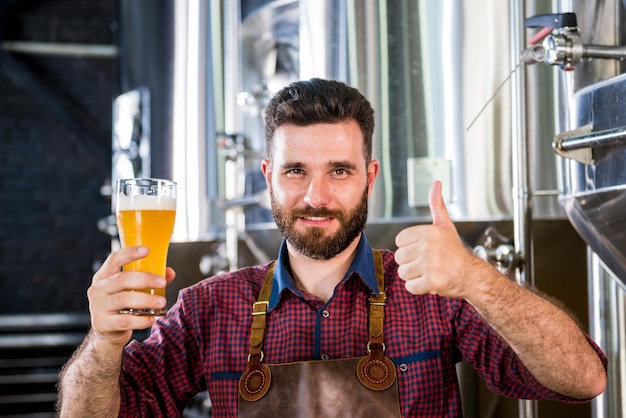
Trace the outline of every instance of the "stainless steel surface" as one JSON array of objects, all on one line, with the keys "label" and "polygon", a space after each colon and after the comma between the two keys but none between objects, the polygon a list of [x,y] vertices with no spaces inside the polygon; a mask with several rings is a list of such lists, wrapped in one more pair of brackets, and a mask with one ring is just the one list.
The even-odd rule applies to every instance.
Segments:
[{"label": "stainless steel surface", "polygon": [[[526,128],[526,116],[525,71],[517,71],[511,78],[512,142],[512,172],[513,194],[514,248],[524,261],[522,267],[516,271],[516,279],[521,284],[534,284],[533,271],[532,228],[532,212],[529,167],[528,146]],[[525,1],[511,0],[510,5],[510,13],[511,41],[510,52],[511,66],[516,65],[520,51],[524,48],[523,21],[525,9]],[[533,409],[530,405],[519,407],[525,409]],[[524,415],[529,416],[535,415],[525,411]]]},{"label": "stainless steel surface", "polygon": [[[151,178],[150,158],[151,154],[151,137],[150,126],[151,122],[150,111],[150,91],[144,87],[140,87],[117,96],[113,102],[113,112],[112,169],[111,184],[115,184],[118,179],[129,178]],[[114,203],[111,208],[114,209]]]},{"label": "stainless steel surface", "polygon": [[554,148],[557,154],[565,158],[569,158],[588,165],[595,165],[594,153],[594,149],[613,146],[626,145],[626,127],[612,128],[601,131],[593,132],[593,124],[587,124],[573,130],[557,134],[554,143]]},{"label": "stainless steel surface", "polygon": [[330,0],[300,0],[298,5],[299,9],[299,50],[306,52],[299,55],[300,59],[299,68],[299,78],[304,79],[319,76],[333,79],[348,80],[349,64],[346,60],[348,46],[347,42],[348,26],[347,12],[348,2],[341,2]]},{"label": "stainless steel surface", "polygon": [[[580,40],[582,44],[614,46],[624,46],[624,29],[621,22],[624,16],[624,5],[618,0],[595,1],[577,0],[557,0],[555,9],[550,12],[572,12],[576,13],[580,30]],[[626,68],[623,60],[615,59],[583,59],[568,76],[572,78],[572,92],[623,73]]]},{"label": "stainless steel surface", "polygon": [[[623,214],[626,203],[625,146],[618,141],[599,147],[587,138],[614,132],[626,125],[626,113],[623,106],[625,83],[623,59],[581,60],[573,72],[561,73],[556,94],[566,112],[561,112],[560,124],[556,142],[565,143],[567,137],[580,134],[583,139],[575,145],[593,146],[570,151],[557,150],[562,156],[558,160],[561,176],[559,200],[572,224],[589,247],[588,280],[591,334],[607,354],[609,370],[607,388],[604,394],[592,402],[592,414],[594,418],[624,416],[624,407],[626,370],[622,367],[626,356],[623,288],[626,278],[626,252],[624,227],[626,218]],[[614,46],[616,50],[622,49],[626,39],[626,27],[622,24],[624,17],[624,4],[620,1],[589,2],[582,0],[558,2],[558,11],[572,11],[577,14],[582,44]]]},{"label": "stainless steel surface", "polygon": [[601,131],[593,132],[587,135],[572,136],[561,141],[558,145],[562,150],[566,151],[575,150],[583,148],[598,148],[619,145],[626,145],[626,127],[618,127],[620,128],[609,129]]},{"label": "stainless steel surface", "polygon": [[54,56],[69,56],[106,58],[117,57],[119,53],[117,45],[103,45],[85,44],[65,43],[43,42],[21,41],[4,41],[0,44],[0,48],[6,51],[28,54]]},{"label": "stainless steel surface", "polygon": [[[513,193],[514,249],[523,262],[520,268],[515,269],[515,279],[521,285],[534,285],[533,239],[532,232],[532,199],[530,187],[529,162],[529,148],[527,140],[526,121],[527,123],[526,112],[527,98],[525,93],[526,75],[524,71],[516,71],[511,78],[512,147],[512,171]],[[509,2],[510,12],[509,24],[511,29],[510,51],[510,60],[512,69],[516,66],[520,54],[524,47],[523,24],[526,1],[512,0]],[[538,405],[536,401],[521,399],[518,405],[520,418],[534,418],[538,416]]]},{"label": "stainless steel surface", "polygon": [[[254,151],[264,151],[264,127],[262,118],[265,107],[271,96],[290,82],[300,78],[301,61],[300,50],[301,29],[300,24],[301,15],[299,2],[295,0],[282,0],[271,2],[255,11],[238,22],[233,20],[233,16],[229,16],[229,25],[232,34],[236,34],[237,47],[241,56],[233,65],[240,68],[239,75],[231,80],[228,87],[231,92],[229,96],[239,98],[238,102],[233,103],[234,119],[228,122],[227,132],[240,134],[246,137],[246,149]],[[259,159],[248,159],[245,170],[259,169]],[[325,32],[316,33],[318,39],[323,40]],[[316,2],[322,7],[326,6],[326,1],[322,0]],[[244,193],[243,184],[237,192]],[[313,51],[307,48],[307,53],[313,55]],[[317,18],[317,13],[310,13]],[[249,99],[241,101],[243,97]]]},{"label": "stainless steel surface", "polygon": [[593,279],[589,281],[589,308],[591,316],[590,327],[590,334],[599,345],[605,349],[609,363],[609,377],[606,391],[594,401],[593,418],[609,418],[626,416],[626,406],[624,402],[626,367],[626,315],[626,295],[623,289],[607,271],[602,262],[594,252],[588,251],[588,263],[590,272]]},{"label": "stainless steel surface", "polygon": [[172,240],[177,241],[196,241],[209,238],[210,230],[211,208],[207,191],[208,173],[211,161],[208,149],[211,143],[206,141],[209,123],[206,112],[208,99],[207,74],[203,65],[208,59],[208,3],[201,0],[174,1],[172,18],[174,34],[173,53],[173,86],[171,111],[170,115],[172,127],[171,148],[167,149],[172,174],[167,178],[178,182],[177,208],[176,219]]},{"label": "stainless steel surface", "polygon": [[214,232],[211,228],[212,215],[210,197],[213,192],[209,184],[213,177],[215,157],[213,117],[207,113],[211,106],[208,99],[209,89],[205,82],[214,66],[207,62],[209,19],[208,3],[200,0],[188,0],[182,1],[164,0],[156,7],[148,0],[121,0],[120,5],[120,65],[122,93],[145,88],[149,93],[150,162],[146,169],[152,177],[172,179],[180,184],[180,197],[173,240],[179,242],[196,241],[209,238]]},{"label": "stainless steel surface", "polygon": [[[372,102],[377,112],[377,126],[374,155],[383,165],[371,202],[371,217],[387,219],[398,217],[428,217],[428,210],[425,206],[412,207],[408,205],[407,190],[414,190],[414,185],[407,175],[407,162],[416,158],[428,158],[446,160],[450,167],[450,183],[443,186],[450,197],[448,203],[453,217],[458,220],[476,220],[493,218],[510,219],[512,215],[510,167],[511,150],[508,142],[510,127],[510,95],[503,89],[470,130],[466,129],[471,120],[510,71],[508,61],[494,59],[502,53],[508,57],[508,29],[501,32],[504,36],[488,37],[479,28],[479,20],[489,26],[505,28],[508,21],[508,6],[495,2],[485,2],[475,8],[460,9],[451,2],[355,2],[348,15],[354,17],[353,31],[348,35],[355,47],[351,52],[349,61],[357,66],[350,71],[350,83],[360,88]],[[476,75],[477,67],[469,63],[479,62],[490,76],[486,78]],[[484,154],[493,157],[494,165],[489,167],[481,164]],[[429,172],[412,173],[418,178],[428,178]],[[478,19],[478,9],[490,11]],[[426,186],[417,193],[427,194]]]},{"label": "stainless steel surface", "polygon": [[[548,65],[557,65],[562,69],[570,70],[577,66],[584,59],[600,58],[605,59],[620,60],[626,57],[626,48],[618,45],[595,45],[583,44],[580,36],[580,32],[575,13],[564,13],[548,14],[533,16],[526,20],[526,25],[530,28],[547,26],[531,39],[531,46],[523,51],[521,55],[523,63],[532,64],[539,62],[543,62]],[[541,44],[536,43],[541,40]]]},{"label": "stainless steel surface", "polygon": [[[622,286],[626,286],[626,209],[626,144],[615,144],[592,148],[594,165],[584,164],[574,160],[562,159],[563,171],[569,175],[564,180],[560,200],[571,222],[586,242],[599,256],[613,273]],[[595,132],[604,132],[610,129],[620,128],[626,125],[626,112],[622,111],[626,95],[626,75],[621,75],[582,89],[574,95],[573,118],[579,126],[592,125]]]}]

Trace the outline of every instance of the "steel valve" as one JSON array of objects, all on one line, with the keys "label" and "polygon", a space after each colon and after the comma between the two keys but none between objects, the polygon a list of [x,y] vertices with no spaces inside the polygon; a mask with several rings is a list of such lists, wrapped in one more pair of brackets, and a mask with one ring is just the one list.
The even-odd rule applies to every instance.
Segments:
[{"label": "steel valve", "polygon": [[532,45],[521,53],[521,60],[526,64],[531,64],[542,62],[548,65],[558,65],[561,69],[566,71],[571,70],[585,58],[624,59],[626,55],[626,48],[621,46],[589,45],[584,45],[580,37],[580,30],[575,13],[562,13],[558,14],[546,14],[538,15],[525,19],[525,26],[529,28],[544,28],[528,41]]}]

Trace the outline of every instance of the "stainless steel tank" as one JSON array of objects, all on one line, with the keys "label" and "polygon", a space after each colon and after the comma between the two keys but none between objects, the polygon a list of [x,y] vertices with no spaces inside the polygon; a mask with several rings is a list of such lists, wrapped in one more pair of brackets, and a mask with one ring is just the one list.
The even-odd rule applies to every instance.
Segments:
[{"label": "stainless steel tank", "polygon": [[[555,64],[565,71],[554,70],[557,75],[555,94],[561,112],[555,114],[558,128],[553,146],[558,154],[559,181],[559,200],[569,220],[588,246],[588,271],[590,326],[591,334],[608,355],[609,369],[607,391],[593,402],[592,415],[597,418],[626,416],[624,381],[626,377],[624,339],[626,335],[626,322],[624,314],[626,281],[626,131],[626,112],[624,108],[624,97],[626,93],[626,46],[626,28],[623,24],[625,13],[624,2],[619,0],[596,2],[575,0],[557,2],[555,13],[574,13],[577,21],[572,29],[556,28],[543,44],[548,50],[545,61],[550,64]],[[573,42],[563,43],[564,38]]]},{"label": "stainless steel tank", "polygon": [[571,111],[573,131],[563,133],[565,141],[596,142],[595,148],[580,148],[588,151],[593,160],[571,159],[571,155],[563,157],[562,166],[564,176],[560,200],[570,221],[592,251],[589,261],[590,307],[593,327],[592,334],[609,356],[609,385],[605,394],[596,403],[598,417],[625,416],[626,410],[622,400],[626,394],[622,386],[626,375],[626,369],[623,364],[626,354],[621,342],[626,334],[626,326],[623,307],[626,282],[626,135],[621,132],[621,144],[601,145],[601,135],[623,131],[626,124],[626,114],[623,103],[626,92],[626,73],[582,88],[572,96]]}]

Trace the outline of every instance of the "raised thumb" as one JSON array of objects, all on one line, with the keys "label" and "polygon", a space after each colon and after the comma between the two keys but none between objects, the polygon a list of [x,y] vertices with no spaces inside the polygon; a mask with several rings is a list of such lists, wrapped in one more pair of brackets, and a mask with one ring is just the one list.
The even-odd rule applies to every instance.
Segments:
[{"label": "raised thumb", "polygon": [[440,181],[436,180],[432,184],[429,195],[429,205],[432,218],[433,222],[433,225],[448,225],[453,223],[448,213],[447,208],[443,199],[442,192],[442,185]]}]

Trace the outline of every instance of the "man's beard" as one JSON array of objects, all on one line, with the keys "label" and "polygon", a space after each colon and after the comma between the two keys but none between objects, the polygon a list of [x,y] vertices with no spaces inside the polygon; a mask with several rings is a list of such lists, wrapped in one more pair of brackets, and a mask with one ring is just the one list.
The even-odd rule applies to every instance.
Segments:
[{"label": "man's beard", "polygon": [[[292,211],[288,213],[283,206],[277,203],[270,190],[272,212],[276,223],[284,238],[300,253],[312,259],[325,260],[332,258],[346,249],[361,232],[364,228],[366,223],[368,210],[368,192],[366,188],[357,207],[347,214],[339,210],[330,210],[323,208],[315,208],[309,207]],[[295,222],[302,217],[332,217],[340,223],[340,229],[332,236],[325,236],[325,229],[317,227],[308,227],[304,233],[294,229]]]}]

